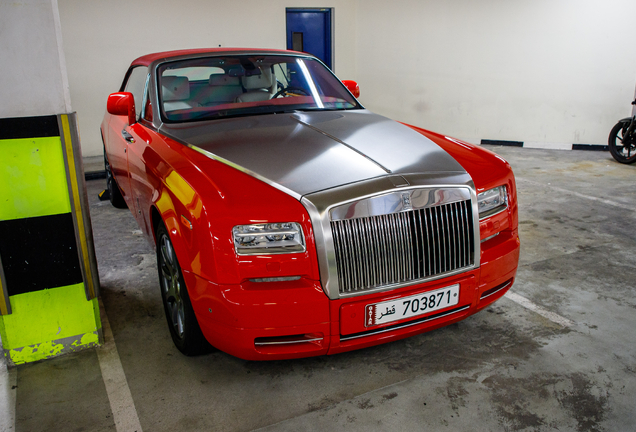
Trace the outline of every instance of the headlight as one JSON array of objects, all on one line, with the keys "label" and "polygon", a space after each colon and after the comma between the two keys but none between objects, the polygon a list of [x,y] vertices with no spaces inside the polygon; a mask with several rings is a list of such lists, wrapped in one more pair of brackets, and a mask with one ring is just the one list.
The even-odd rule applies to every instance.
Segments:
[{"label": "headlight", "polygon": [[479,218],[482,219],[493,215],[503,210],[507,207],[507,199],[506,186],[503,185],[498,187],[488,190],[478,194],[478,204]]},{"label": "headlight", "polygon": [[235,226],[232,231],[234,244],[237,254],[242,255],[273,254],[305,252],[305,246],[304,237],[300,224],[293,222],[286,223],[274,223],[243,225]]}]

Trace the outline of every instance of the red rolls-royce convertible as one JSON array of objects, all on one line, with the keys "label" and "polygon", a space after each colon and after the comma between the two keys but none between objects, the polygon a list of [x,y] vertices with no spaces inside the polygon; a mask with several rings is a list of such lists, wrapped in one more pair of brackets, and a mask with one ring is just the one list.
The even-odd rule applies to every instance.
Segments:
[{"label": "red rolls-royce convertible", "polygon": [[218,48],[148,54],[132,62],[119,92],[110,95],[101,129],[105,150],[108,189],[113,206],[130,209],[149,241],[156,247],[161,292],[172,340],[185,355],[199,354],[212,346],[240,358],[254,360],[294,358],[338,353],[409,337],[462,320],[498,300],[514,283],[519,254],[516,184],[509,164],[483,148],[374,114],[359,104],[357,83],[340,80],[314,56],[290,51]]}]

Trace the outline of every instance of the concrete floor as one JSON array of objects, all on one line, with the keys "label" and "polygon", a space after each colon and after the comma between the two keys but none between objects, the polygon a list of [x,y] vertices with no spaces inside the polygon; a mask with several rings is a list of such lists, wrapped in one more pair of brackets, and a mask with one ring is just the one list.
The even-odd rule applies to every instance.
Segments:
[{"label": "concrete floor", "polygon": [[[517,280],[511,292],[492,307],[460,323],[426,334],[381,346],[334,356],[264,363],[244,361],[219,352],[191,359],[180,354],[171,342],[160,299],[154,253],[141,236],[131,214],[97,200],[97,193],[104,188],[105,180],[88,181],[103,300],[140,426],[146,431],[292,431],[357,430],[586,431],[627,431],[636,429],[636,293],[634,274],[636,267],[636,166],[619,165],[605,152],[559,151],[490,147],[509,161],[515,170],[519,189],[522,253]],[[16,431],[113,431],[117,429],[100,367],[98,348],[17,368]]]}]

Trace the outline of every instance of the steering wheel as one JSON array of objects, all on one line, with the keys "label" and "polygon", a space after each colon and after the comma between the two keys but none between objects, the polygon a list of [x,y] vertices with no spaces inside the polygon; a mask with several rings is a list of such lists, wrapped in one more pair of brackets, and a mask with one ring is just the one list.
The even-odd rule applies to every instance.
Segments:
[{"label": "steering wheel", "polygon": [[297,92],[307,96],[311,95],[304,89],[298,87],[288,86],[288,87],[280,89],[273,95],[271,99],[274,99],[282,95],[286,94],[295,93]]}]

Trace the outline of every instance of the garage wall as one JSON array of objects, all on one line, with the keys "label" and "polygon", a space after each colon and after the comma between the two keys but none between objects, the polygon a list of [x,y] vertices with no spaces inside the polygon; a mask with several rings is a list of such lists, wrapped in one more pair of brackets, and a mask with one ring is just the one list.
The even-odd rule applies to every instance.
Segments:
[{"label": "garage wall", "polygon": [[285,49],[285,7],[335,7],[335,72],[343,79],[358,79],[362,89],[361,103],[378,113],[474,142],[484,139],[532,141],[557,148],[575,143],[603,145],[614,122],[630,114],[630,103],[636,81],[636,56],[631,55],[630,43],[636,4],[633,0],[455,0],[451,1],[425,0],[333,0],[317,2],[310,0],[248,0],[238,3],[215,0],[116,0],[104,1],[58,0],[73,109],[78,112],[84,156],[101,154],[101,144],[98,131],[108,93],[117,90],[130,60],[148,52],[195,47],[242,46]]},{"label": "garage wall", "polygon": [[0,53],[2,76],[0,83],[0,118],[26,117],[66,113],[71,110],[69,91],[62,48],[60,26],[56,0],[22,0],[13,2],[0,2]]},{"label": "garage wall", "polygon": [[631,47],[636,4],[633,0],[456,0],[443,2],[436,0],[402,0],[395,2],[380,0],[359,1],[357,28],[358,79],[366,107],[390,117],[477,142],[481,139],[536,141],[557,147],[562,143],[605,144],[611,128],[617,120],[630,114],[636,76],[636,58]]},{"label": "garage wall", "polygon": [[[84,156],[101,155],[102,149],[99,128],[105,109],[108,94],[119,90],[124,74],[132,60],[147,53],[177,49],[209,47],[246,47],[286,49],[285,22],[285,7],[316,7],[315,1],[303,0],[293,2],[278,0],[244,0],[240,2],[213,0],[112,0],[106,1],[58,0],[70,87],[71,102],[78,115]],[[354,77],[356,64],[352,59],[355,54],[355,2],[344,0],[320,1],[319,7],[335,7],[335,70],[342,77]]]}]

